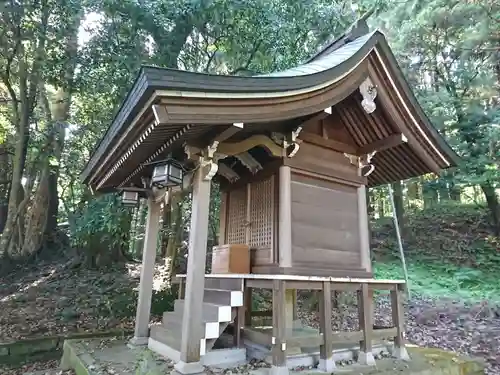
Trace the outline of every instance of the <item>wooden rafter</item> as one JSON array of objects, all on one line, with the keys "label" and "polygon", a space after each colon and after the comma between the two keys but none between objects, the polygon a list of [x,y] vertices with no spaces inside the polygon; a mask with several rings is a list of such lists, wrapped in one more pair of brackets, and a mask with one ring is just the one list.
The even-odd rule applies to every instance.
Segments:
[{"label": "wooden rafter", "polygon": [[378,140],[366,145],[359,148],[356,154],[360,155],[367,154],[376,151],[382,151],[391,148],[395,147],[403,143],[407,142],[406,138],[403,134],[399,133],[398,134],[394,134],[387,137],[383,139]]}]

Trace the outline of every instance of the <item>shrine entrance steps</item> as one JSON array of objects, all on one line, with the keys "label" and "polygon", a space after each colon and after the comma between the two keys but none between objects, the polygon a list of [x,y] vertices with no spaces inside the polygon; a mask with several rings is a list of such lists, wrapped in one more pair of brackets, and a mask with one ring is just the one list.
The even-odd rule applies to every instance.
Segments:
[{"label": "shrine entrance steps", "polygon": [[[244,362],[246,358],[246,350],[242,348],[212,350],[216,341],[224,332],[229,325],[235,320],[238,307],[243,306],[243,288],[240,280],[229,280],[206,279],[205,284],[201,326],[199,327],[202,337],[200,344],[200,355],[204,364],[209,365],[212,361],[229,363]],[[182,337],[182,321],[185,305],[184,299],[177,299],[174,305],[174,311],[164,313],[161,324],[152,326],[148,345],[150,349],[175,361],[179,361]]]}]

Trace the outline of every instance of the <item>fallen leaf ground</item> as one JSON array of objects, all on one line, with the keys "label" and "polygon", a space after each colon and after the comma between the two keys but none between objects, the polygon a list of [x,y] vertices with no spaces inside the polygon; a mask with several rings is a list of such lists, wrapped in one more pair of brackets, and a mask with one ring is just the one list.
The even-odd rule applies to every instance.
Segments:
[{"label": "fallen leaf ground", "polygon": [[[69,265],[43,264],[33,268],[26,268],[0,278],[0,342],[72,332],[86,332],[98,330],[122,328],[133,328],[137,287],[139,279],[140,264],[129,264],[101,271],[73,268]],[[487,374],[500,374],[500,310],[483,303],[468,304],[447,299],[433,299],[414,296],[407,307],[407,336],[410,342],[421,345],[441,348],[484,358],[488,363]],[[357,312],[353,295],[343,295],[340,300],[340,308],[333,311],[334,327],[348,330],[357,328]],[[304,324],[318,325],[318,318],[311,299],[304,295],[300,300],[299,316]],[[375,312],[376,322],[389,324],[390,306],[386,296],[379,296],[377,300]],[[163,269],[158,267],[155,279],[155,288],[161,288],[163,281]],[[39,366],[57,366],[57,362],[50,361]],[[1,373],[11,375],[24,373],[15,371]]]}]

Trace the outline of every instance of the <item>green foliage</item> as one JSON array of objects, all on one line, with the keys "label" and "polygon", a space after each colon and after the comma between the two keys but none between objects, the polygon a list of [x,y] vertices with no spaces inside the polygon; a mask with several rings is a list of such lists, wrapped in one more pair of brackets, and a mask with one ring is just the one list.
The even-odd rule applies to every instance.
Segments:
[{"label": "green foliage", "polygon": [[[471,300],[481,300],[500,301],[500,281],[497,276],[500,271],[500,266],[495,266],[495,272],[491,269],[485,270],[466,267],[461,267],[451,264],[435,262],[421,262],[411,259],[408,265],[409,281],[409,286],[413,295],[414,294],[431,297],[438,297],[457,298]],[[375,262],[375,274],[377,278],[386,279],[403,279],[401,263],[397,261],[385,262]]]},{"label": "green foliage", "polygon": [[[450,203],[438,205],[432,208],[407,214],[406,231],[404,238],[404,248],[407,259],[410,285],[412,293],[434,296],[445,296],[472,299],[491,299],[498,300],[500,295],[500,281],[497,276],[500,271],[500,258],[498,238],[492,235],[487,220],[487,211],[484,207],[473,205],[462,205]],[[375,273],[377,277],[403,279],[402,268],[398,253],[395,235],[391,223],[387,219],[374,221],[372,226],[375,242]]]},{"label": "green foliage", "polygon": [[119,195],[111,194],[92,199],[82,210],[77,217],[76,214],[71,229],[70,227],[72,244],[83,256],[87,258],[91,265],[98,265],[107,263],[112,260],[120,260],[128,246],[131,216],[131,209],[122,205]]},{"label": "green foliage", "polygon": [[151,312],[153,315],[162,316],[163,313],[167,311],[174,311],[174,303],[177,298],[178,294],[178,287],[173,285],[168,288],[162,289],[158,291],[154,289],[152,299]]}]

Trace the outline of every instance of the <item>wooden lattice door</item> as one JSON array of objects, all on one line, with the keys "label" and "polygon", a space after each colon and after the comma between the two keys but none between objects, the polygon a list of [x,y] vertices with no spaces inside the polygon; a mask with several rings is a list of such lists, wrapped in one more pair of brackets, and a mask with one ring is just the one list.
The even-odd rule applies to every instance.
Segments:
[{"label": "wooden lattice door", "polygon": [[273,235],[274,205],[274,190],[273,177],[268,179],[252,183],[250,189],[250,211],[249,216],[250,228],[249,245],[253,248],[265,248],[272,249]]},{"label": "wooden lattice door", "polygon": [[247,228],[246,224],[247,218],[247,187],[243,187],[236,190],[232,190],[228,195],[227,209],[226,242],[229,244],[246,244],[246,234]]},{"label": "wooden lattice door", "polygon": [[272,176],[265,180],[252,182],[241,188],[229,191],[227,195],[226,210],[225,243],[230,244],[246,244],[250,246],[252,250],[253,265],[268,265],[272,263],[274,258],[273,252],[275,209],[274,190],[274,177]]}]

